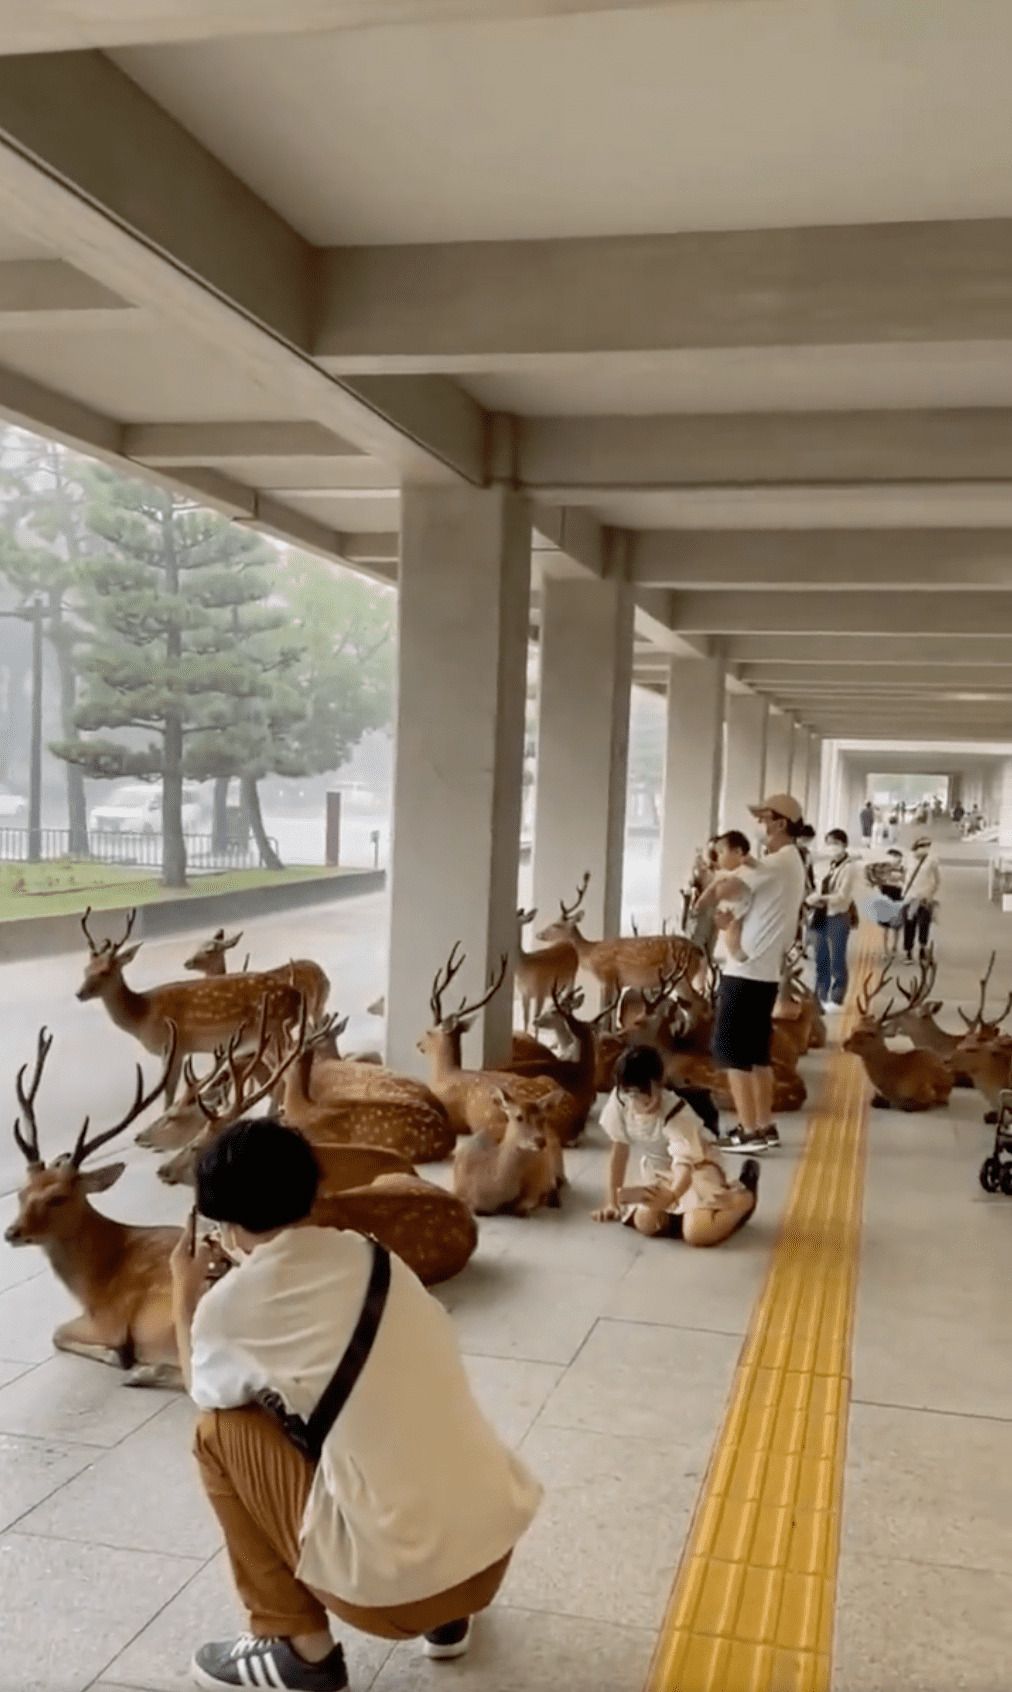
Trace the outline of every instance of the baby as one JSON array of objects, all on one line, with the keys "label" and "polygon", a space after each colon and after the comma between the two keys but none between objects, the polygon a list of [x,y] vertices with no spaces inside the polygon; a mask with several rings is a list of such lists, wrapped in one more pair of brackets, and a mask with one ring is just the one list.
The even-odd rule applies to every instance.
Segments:
[{"label": "baby", "polygon": [[[737,961],[743,961],[746,955],[741,947],[741,925],[751,903],[751,894],[746,894],[733,901],[722,901],[715,909],[713,919],[715,928],[719,930],[728,956]],[[722,874],[732,874],[743,866],[755,867],[748,838],[740,830],[729,830],[715,840],[716,864]]]}]

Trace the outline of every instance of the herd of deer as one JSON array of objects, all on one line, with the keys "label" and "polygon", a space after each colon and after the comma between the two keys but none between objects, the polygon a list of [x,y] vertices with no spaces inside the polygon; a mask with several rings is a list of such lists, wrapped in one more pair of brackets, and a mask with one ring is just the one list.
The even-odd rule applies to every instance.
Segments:
[{"label": "herd of deer", "polygon": [[[483,996],[448,1009],[446,997],[466,958],[456,945],[432,982],[429,1027],[417,1044],[429,1067],[428,1084],[367,1060],[342,1057],[337,1043],[347,1023],[325,1015],[330,983],[319,965],[305,958],[266,971],[227,972],[227,956],[240,939],[220,931],[185,963],[201,978],[138,991],[123,978],[139,947],[130,943],[134,913],[121,940],[96,942],[83,918],[89,953],[78,999],[100,999],[114,1023],[162,1060],[160,1079],[147,1090],[139,1064],[133,1104],[115,1125],[92,1137],[86,1120],[72,1151],[46,1163],[41,1154],[35,1103],[53,1040],[40,1030],[31,1080],[26,1063],[15,1081],[20,1117],[14,1136],[29,1168],[8,1243],[39,1245],[84,1311],[54,1335],[56,1346],[126,1368],[130,1384],[180,1384],[170,1306],[168,1261],[180,1229],[128,1226],[100,1214],[88,1201],[120,1178],[122,1161],[87,1170],[85,1163],[164,1095],[163,1113],[138,1133],[137,1144],[168,1154],[157,1171],[166,1184],[192,1183],[198,1154],[222,1129],[264,1103],[311,1142],[323,1173],[313,1221],[372,1235],[401,1256],[429,1286],[460,1272],[478,1243],[475,1216],[506,1212],[525,1217],[541,1206],[557,1206],[566,1181],[563,1150],[580,1136],[598,1094],[611,1088],[616,1060],[630,1042],[659,1049],[670,1086],[709,1091],[719,1108],[730,1108],[726,1078],[709,1055],[714,977],[704,952],[677,934],[587,941],[578,929],[588,876],[541,935],[543,950],[524,952],[522,931],[537,913],[519,910],[513,974],[524,1020],[508,1059],[487,1070],[464,1066],[461,1041],[476,1016],[503,987],[510,967],[507,955]],[[994,1097],[1009,1082],[1012,1042],[983,1017],[988,976],[965,1040],[945,1034],[933,1021],[933,968],[926,966],[902,1013],[870,1017],[871,994],[848,1048],[861,1054],[883,1101],[918,1110],[944,1101],[957,1077]],[[801,981],[803,957],[796,951],[785,965],[776,1015],[773,1054],[776,1110],[798,1110],[806,1100],[798,1059],[826,1039],[818,1003]],[[598,981],[606,1004],[598,1016],[580,1016],[584,996],[574,983],[581,968]],[[454,1157],[450,1188],[420,1177],[417,1165]],[[894,1028],[915,1035],[915,1051],[892,1053],[884,1038]]]}]

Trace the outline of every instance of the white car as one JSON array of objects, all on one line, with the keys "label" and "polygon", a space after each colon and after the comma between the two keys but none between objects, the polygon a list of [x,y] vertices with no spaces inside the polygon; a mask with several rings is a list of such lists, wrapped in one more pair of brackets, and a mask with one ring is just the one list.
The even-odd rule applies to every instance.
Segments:
[{"label": "white car", "polygon": [[28,802],[23,796],[9,791],[5,788],[0,788],[0,826],[18,827],[24,824],[27,818]]},{"label": "white car", "polygon": [[[157,834],[162,832],[162,784],[135,783],[116,788],[107,801],[93,807],[89,817],[89,827],[92,832]],[[191,833],[199,830],[203,817],[203,811],[198,788],[192,784],[184,784],[182,818],[184,832]]]}]

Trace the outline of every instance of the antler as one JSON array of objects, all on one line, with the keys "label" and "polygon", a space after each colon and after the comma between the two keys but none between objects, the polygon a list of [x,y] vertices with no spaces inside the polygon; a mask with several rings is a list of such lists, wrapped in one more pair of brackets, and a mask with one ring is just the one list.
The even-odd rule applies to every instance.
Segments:
[{"label": "antler", "polygon": [[984,1019],[984,1011],[987,988],[996,960],[996,951],[992,950],[986,972],[980,981],[979,1005],[972,1021],[961,1008],[957,1006],[958,1012],[968,1029],[972,1030],[979,1027]]},{"label": "antler", "polygon": [[560,900],[561,917],[564,922],[570,919],[579,911],[585,897],[591,877],[590,872],[585,872],[578,886],[576,900],[568,906],[564,901]]},{"label": "antler", "polygon": [[459,958],[455,957],[460,941],[455,941],[445,965],[437,971],[430,994],[430,1008],[432,1013],[434,1027],[439,1025],[443,1022],[442,999],[444,994],[464,963],[466,956],[462,951]]},{"label": "antler", "polygon": [[[912,1011],[925,1002],[932,990],[937,974],[937,966],[932,949],[926,958],[920,962],[912,990],[908,991],[902,982],[897,981],[897,986],[907,1003],[908,1009]],[[1012,995],[1010,995],[1010,1008],[1012,1008]]]},{"label": "antler", "polygon": [[101,947],[97,944],[88,927],[88,920],[93,910],[89,905],[81,919],[81,925],[88,944],[91,956],[98,956],[103,951],[108,949],[111,943],[108,939],[102,943]]},{"label": "antler", "polygon": [[178,1030],[175,1023],[169,1020],[167,1024],[169,1031],[169,1044],[159,1079],[150,1091],[145,1092],[143,1071],[140,1064],[136,1064],[136,1089],[133,1103],[125,1115],[111,1128],[95,1136],[89,1142],[88,1133],[90,1118],[86,1116],[69,1160],[71,1167],[78,1170],[84,1161],[103,1145],[124,1131],[162,1092],[174,1063],[178,1042]]},{"label": "antler", "polygon": [[670,999],[672,991],[684,972],[681,968],[677,968],[666,974],[659,975],[657,992],[651,992],[646,989],[641,989],[642,1002],[648,1015],[652,1015],[666,999]]},{"label": "antler", "polygon": [[863,985],[857,992],[857,1008],[861,1018],[883,1022],[887,1021],[894,1001],[890,1000],[885,1015],[880,1018],[870,1018],[870,1004],[883,991],[890,979],[890,966],[886,965],[881,971],[878,979],[869,991],[869,985],[873,980],[871,973],[865,976]]},{"label": "antler", "polygon": [[537,912],[536,907],[526,911],[523,907],[517,909],[517,922],[520,929],[524,928],[536,918]]},{"label": "antler", "polygon": [[487,1005],[499,990],[504,982],[508,966],[508,954],[501,954],[499,970],[491,980],[485,993],[480,999],[469,1003],[466,999],[462,999],[457,1011],[452,1014],[452,1021],[456,1023],[473,1016]]},{"label": "antler", "polygon": [[16,1077],[16,1092],[20,1110],[29,1131],[27,1139],[21,1134],[18,1122],[14,1124],[13,1130],[15,1141],[30,1167],[40,1167],[43,1161],[39,1149],[38,1127],[34,1109],[34,1103],[46,1061],[53,1042],[53,1037],[44,1025],[38,1032],[35,1066],[31,1082],[26,1093],[23,1083],[28,1064],[22,1066]]},{"label": "antler", "polygon": [[[256,1048],[241,1063],[237,1054],[245,1031],[242,1026],[233,1034],[224,1053],[218,1053],[215,1067],[201,1083],[195,1099],[210,1126],[224,1127],[252,1109],[273,1091],[279,1080],[306,1048],[324,1036],[320,1028],[307,1040],[307,1000],[300,994],[300,1017],[292,1049],[274,1065],[263,1082],[250,1095],[245,1091],[261,1064],[272,1035],[269,1031],[269,995],[263,999]],[[204,1095],[213,1091],[226,1071],[229,1075],[231,1097],[220,1109],[210,1105]]]}]

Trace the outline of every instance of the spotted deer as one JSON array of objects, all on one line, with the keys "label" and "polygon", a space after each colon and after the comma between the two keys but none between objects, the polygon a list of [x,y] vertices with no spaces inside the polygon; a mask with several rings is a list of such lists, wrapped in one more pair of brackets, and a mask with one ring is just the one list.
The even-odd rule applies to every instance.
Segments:
[{"label": "spotted deer", "polygon": [[705,978],[706,958],[700,947],[678,935],[618,937],[593,941],[586,938],[578,926],[582,918],[582,905],[591,878],[587,871],[578,886],[576,900],[570,904],[560,901],[560,918],[539,932],[536,938],[548,942],[568,942],[575,948],[580,968],[593,975],[600,984],[605,999],[614,999],[626,987],[654,988],[665,974],[684,965],[687,978],[700,985]]},{"label": "spotted deer", "polygon": [[90,1137],[87,1117],[71,1151],[46,1164],[41,1155],[35,1104],[53,1039],[45,1028],[39,1031],[33,1076],[26,1086],[27,1064],[20,1069],[15,1083],[20,1115],[13,1136],[27,1163],[27,1178],[19,1194],[18,1215],[3,1237],[13,1246],[38,1245],[45,1254],[54,1272],[83,1307],[83,1313],[58,1327],[52,1339],[56,1348],[127,1370],[126,1385],[181,1386],[171,1305],[169,1258],[180,1234],[180,1228],[131,1226],[109,1218],[91,1206],[90,1197],[108,1190],[121,1177],[126,1164],[115,1161],[90,1170],[83,1166],[97,1151],[126,1130],[163,1091],[176,1053],[172,1027],[159,1081],[147,1091],[139,1064],[133,1104],[113,1126]]},{"label": "spotted deer", "polygon": [[[321,1021],[330,989],[329,979],[318,964],[309,959],[296,959],[287,964],[258,973],[265,977],[291,985],[306,998],[309,1026],[314,1029]],[[242,936],[241,931],[227,939],[224,929],[220,929],[184,962],[184,969],[200,973],[209,978],[219,978],[227,974],[226,953],[237,945]],[[248,953],[243,968],[244,974],[250,958]]]},{"label": "spotted deer", "polygon": [[527,1032],[550,1000],[554,989],[563,992],[573,985],[579,964],[576,948],[570,941],[564,940],[532,952],[524,951],[522,930],[536,919],[537,910],[518,909],[517,914],[517,955],[514,972],[515,985],[520,998],[523,1030]]},{"label": "spotted deer", "polygon": [[178,1031],[164,1087],[166,1102],[173,1103],[184,1058],[191,1053],[210,1053],[224,1047],[235,1035],[252,1037],[258,1017],[266,1015],[271,1040],[277,1045],[298,1020],[303,1002],[297,988],[273,975],[249,974],[210,978],[195,982],[175,982],[140,992],[125,981],[124,969],[136,956],[141,944],[128,945],[137,910],[130,912],[124,935],[118,942],[107,939],[99,945],[88,929],[89,909],[81,920],[90,953],[77,1000],[101,999],[114,1024],[135,1037],[151,1054],[161,1055],[168,1049],[170,1024]]}]

